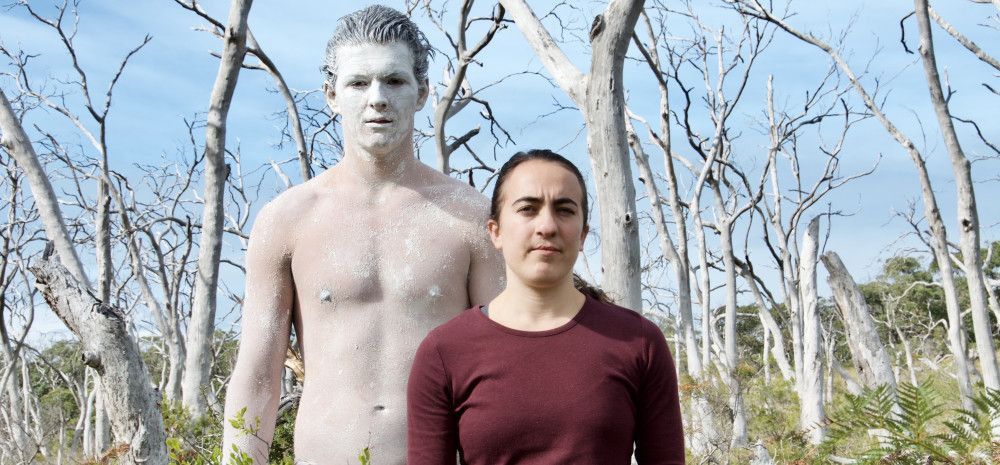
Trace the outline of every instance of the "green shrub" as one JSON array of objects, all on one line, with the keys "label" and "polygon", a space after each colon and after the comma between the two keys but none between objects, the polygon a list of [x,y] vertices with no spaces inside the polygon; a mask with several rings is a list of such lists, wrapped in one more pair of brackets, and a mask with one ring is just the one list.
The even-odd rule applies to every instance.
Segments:
[{"label": "green shrub", "polygon": [[921,465],[930,464],[983,465],[1000,462],[1000,443],[993,442],[991,436],[991,422],[1000,421],[1000,391],[986,390],[975,397],[973,409],[947,408],[929,382],[918,385],[899,384],[897,397],[885,386],[866,391],[858,396],[849,396],[849,402],[830,417],[829,438],[820,446],[824,457],[833,455],[851,457],[861,464],[880,464]]}]

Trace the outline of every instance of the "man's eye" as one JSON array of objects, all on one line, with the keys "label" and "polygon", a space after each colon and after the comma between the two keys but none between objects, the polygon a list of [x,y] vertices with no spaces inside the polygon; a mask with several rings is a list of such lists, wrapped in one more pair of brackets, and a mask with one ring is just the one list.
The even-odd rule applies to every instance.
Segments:
[{"label": "man's eye", "polygon": [[405,84],[405,80],[397,78],[390,78],[387,82],[388,84],[393,85],[400,85]]},{"label": "man's eye", "polygon": [[363,81],[353,81],[348,84],[351,87],[364,87],[367,83]]}]

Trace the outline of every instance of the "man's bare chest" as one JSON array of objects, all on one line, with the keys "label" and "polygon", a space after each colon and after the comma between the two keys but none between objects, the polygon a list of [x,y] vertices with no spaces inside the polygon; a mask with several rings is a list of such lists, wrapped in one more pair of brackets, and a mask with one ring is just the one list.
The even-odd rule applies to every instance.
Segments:
[{"label": "man's bare chest", "polygon": [[337,212],[313,221],[299,233],[292,261],[292,273],[300,299],[316,300],[320,303],[370,303],[390,301],[404,302],[436,297],[465,288],[470,259],[470,237],[474,227],[435,208],[404,208],[391,215],[362,212]]}]

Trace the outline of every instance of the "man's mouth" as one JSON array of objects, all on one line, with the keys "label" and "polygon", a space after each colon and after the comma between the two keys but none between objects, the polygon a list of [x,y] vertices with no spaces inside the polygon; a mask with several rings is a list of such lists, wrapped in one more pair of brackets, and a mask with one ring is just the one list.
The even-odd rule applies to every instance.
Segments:
[{"label": "man's mouth", "polygon": [[369,119],[365,120],[366,123],[375,124],[389,124],[393,122],[393,120],[388,118],[371,118],[373,119]]}]

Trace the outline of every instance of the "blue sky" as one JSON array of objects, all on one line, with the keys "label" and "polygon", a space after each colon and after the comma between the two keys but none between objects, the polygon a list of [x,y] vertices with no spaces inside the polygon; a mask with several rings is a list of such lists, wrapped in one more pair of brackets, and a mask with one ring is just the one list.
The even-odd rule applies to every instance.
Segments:
[{"label": "blue sky", "polygon": [[[131,62],[116,90],[109,126],[111,167],[129,175],[132,163],[174,158],[188,137],[181,119],[205,111],[219,62],[207,52],[221,48],[218,39],[191,28],[204,25],[201,19],[168,0],[126,2],[83,1],[77,42],[82,64],[90,74],[92,92],[101,98],[120,58],[147,34],[154,38]],[[886,90],[886,113],[925,153],[952,238],[957,242],[954,214],[954,190],[947,155],[940,140],[918,56],[904,53],[899,43],[899,19],[913,8],[910,2],[890,1],[797,2],[792,3],[791,25],[833,42],[850,25],[842,48],[855,70],[869,66],[868,86],[876,76]],[[897,240],[909,227],[893,214],[906,209],[910,201],[920,202],[915,170],[906,154],[873,119],[853,129],[841,160],[845,175],[869,168],[880,153],[883,157],[876,173],[843,187],[828,198],[834,207],[854,215],[835,219],[826,248],[839,252],[859,281],[870,279],[878,272],[881,261],[899,251],[918,246],[913,239]],[[257,2],[250,13],[250,28],[294,90],[318,89],[324,47],[338,17],[362,5],[354,2]],[[572,105],[562,92],[537,75],[516,76],[482,94],[517,143],[501,148],[500,156],[533,147],[557,148],[589,171],[582,117],[571,109],[538,119],[559,105]],[[793,108],[830,64],[825,55],[780,33],[759,64],[734,121],[745,133],[737,152],[745,166],[754,166],[766,143],[755,130],[762,115],[766,75],[774,74],[777,101]],[[242,71],[230,114],[228,147],[240,143],[246,167],[294,157],[292,145],[275,151],[280,122],[271,116],[285,105],[272,89],[270,78],[261,72]],[[956,91],[951,106],[955,114],[979,120],[988,137],[1000,142],[1000,126],[990,124],[1000,97],[987,93],[981,82],[1000,88],[997,76],[938,28],[934,31],[939,63]],[[0,40],[5,46],[41,54],[32,62],[31,75],[38,84],[48,76],[52,86],[73,76],[69,62],[51,30],[38,24],[19,7],[0,10]],[[513,26],[501,32],[469,73],[474,87],[480,87],[516,70],[546,73]],[[1000,56],[995,7],[964,2],[937,2],[938,12],[994,56]],[[984,240],[995,239],[1000,215],[993,200],[999,196],[998,164],[994,159],[974,164]],[[631,107],[648,118],[655,118],[657,93],[644,64],[628,62],[624,75]],[[593,16],[603,8],[604,2],[573,2],[578,10],[562,7],[556,11],[572,27],[586,31]],[[697,11],[709,28],[735,28],[734,15],[712,2],[697,2]],[[57,115],[35,112],[30,121],[86,147],[84,140]],[[563,45],[573,61],[586,71],[588,49],[578,38],[586,32],[570,31]],[[448,133],[457,135],[482,122],[472,106],[448,125]],[[421,12],[416,17],[434,46],[444,49],[447,42]],[[970,158],[988,153],[963,125],[958,127]],[[813,150],[802,149],[802,170],[807,178],[818,169],[822,158]],[[210,1],[202,6],[217,18],[226,18],[228,2]],[[491,142],[484,132],[473,143],[480,153],[490,153]],[[432,83],[440,79],[444,59],[437,57],[429,73]],[[912,19],[907,22],[908,44],[916,48],[916,25]],[[37,323],[43,331],[58,330],[62,324],[51,318]],[[758,244],[750,244],[758,264],[767,260]],[[422,146],[423,160],[433,163],[433,145]],[[556,2],[531,2],[540,15]],[[45,14],[52,14],[51,2],[31,2]],[[649,146],[655,169],[663,169],[659,154]],[[262,199],[273,197],[280,187],[270,186],[262,192]],[[417,118],[425,123],[433,112],[428,104]],[[642,230],[644,243],[656,240],[650,227]],[[671,31],[679,37],[690,35],[690,28],[677,27]],[[12,88],[10,79],[0,77],[0,85],[8,94]],[[477,4],[475,13],[486,15],[491,5]],[[448,14],[443,24],[454,28],[454,14]],[[285,171],[295,179],[295,164],[288,164]],[[855,95],[847,94],[855,109],[861,106]],[[597,270],[599,254],[594,254],[590,265]],[[403,2],[382,2],[401,9]],[[684,149],[678,134],[674,146]]]}]

